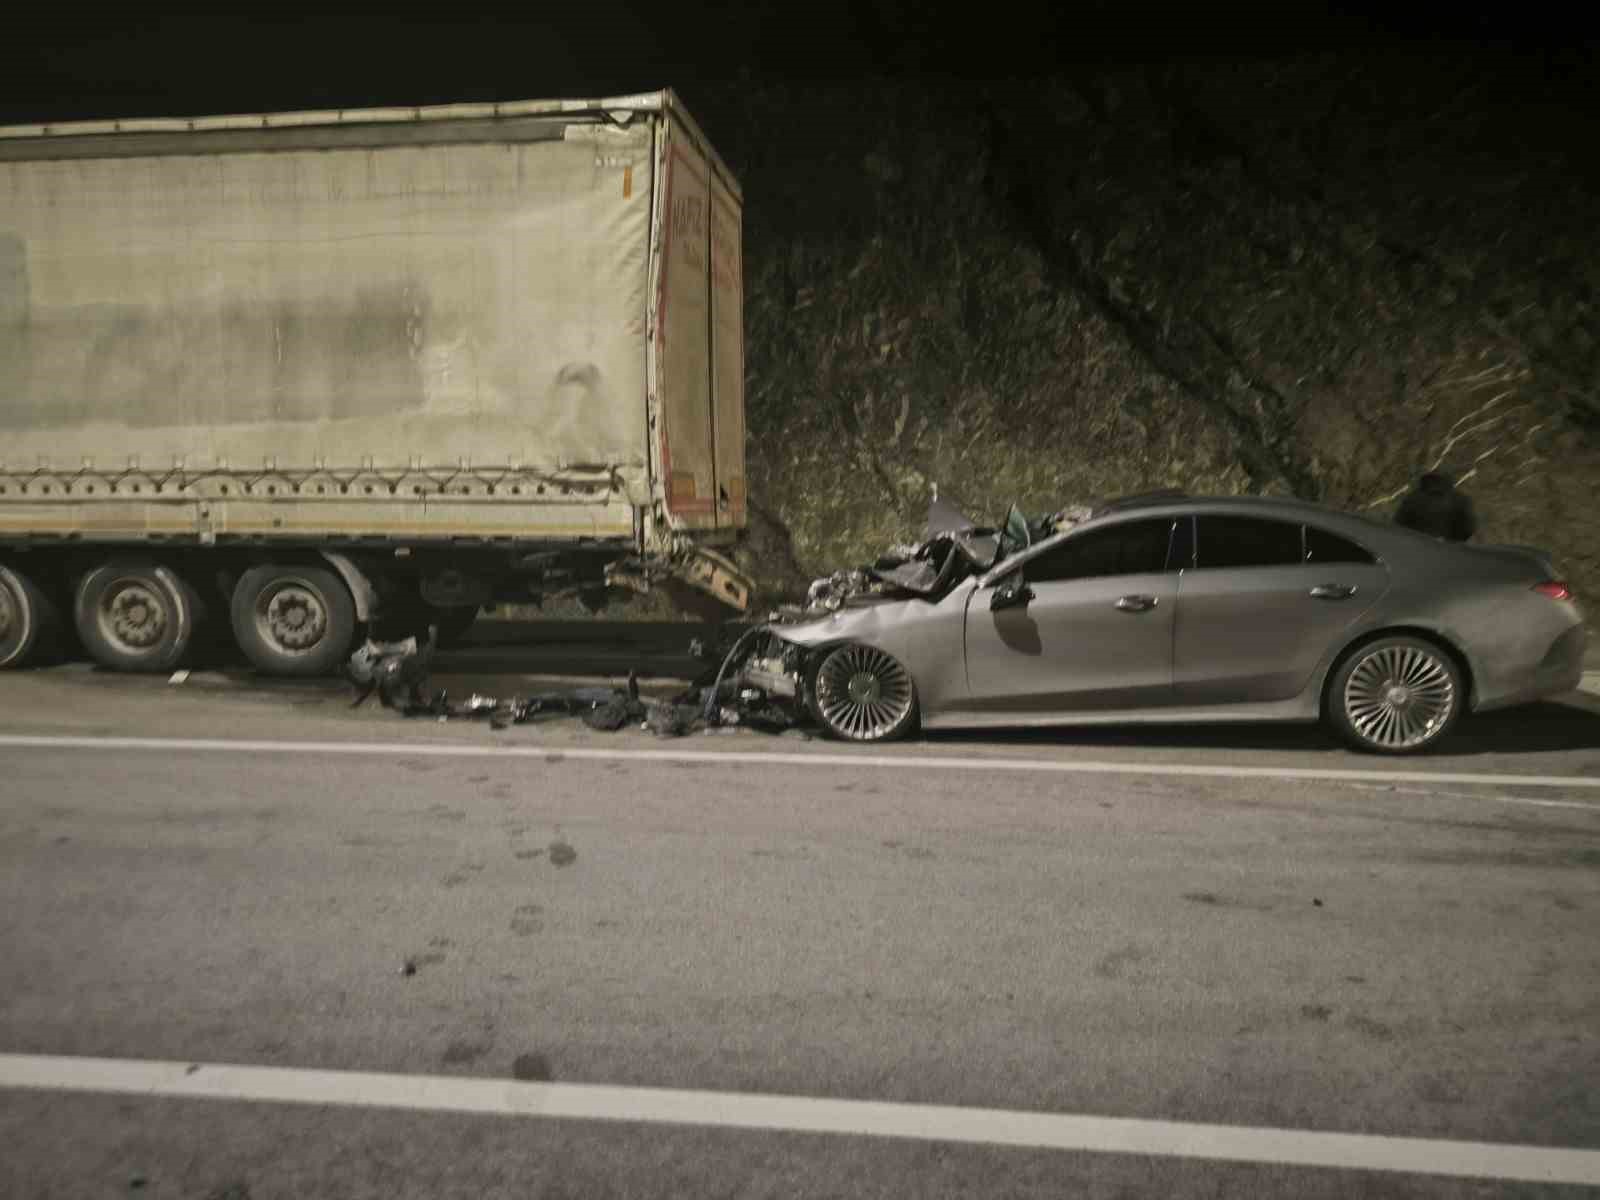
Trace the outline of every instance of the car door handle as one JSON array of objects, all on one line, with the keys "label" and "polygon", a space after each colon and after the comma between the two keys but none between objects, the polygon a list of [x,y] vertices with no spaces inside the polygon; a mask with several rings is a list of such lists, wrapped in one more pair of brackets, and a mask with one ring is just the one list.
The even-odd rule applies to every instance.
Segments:
[{"label": "car door handle", "polygon": [[1147,595],[1126,595],[1121,597],[1115,602],[1115,606],[1118,610],[1130,612],[1146,611],[1155,608],[1158,603],[1158,598]]},{"label": "car door handle", "polygon": [[1313,598],[1339,600],[1346,599],[1356,594],[1357,586],[1328,583],[1313,587],[1308,594]]}]

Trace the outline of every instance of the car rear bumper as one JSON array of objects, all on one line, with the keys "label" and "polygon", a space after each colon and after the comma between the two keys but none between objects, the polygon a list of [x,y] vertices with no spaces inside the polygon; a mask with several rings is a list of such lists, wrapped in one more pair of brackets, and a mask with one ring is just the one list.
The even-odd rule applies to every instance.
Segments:
[{"label": "car rear bumper", "polygon": [[1518,676],[1503,677],[1493,693],[1480,693],[1474,711],[1482,712],[1528,702],[1576,690],[1582,682],[1586,647],[1585,630],[1581,622],[1573,625],[1555,637],[1536,666]]}]

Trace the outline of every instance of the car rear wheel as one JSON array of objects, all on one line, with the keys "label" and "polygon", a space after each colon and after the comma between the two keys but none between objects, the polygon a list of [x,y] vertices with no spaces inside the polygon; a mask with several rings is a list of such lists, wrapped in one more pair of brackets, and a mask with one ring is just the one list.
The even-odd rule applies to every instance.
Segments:
[{"label": "car rear wheel", "polygon": [[906,668],[892,656],[877,648],[858,644],[847,644],[823,653],[812,674],[807,697],[812,713],[829,734],[844,741],[875,742],[892,740],[907,735],[917,724],[918,708],[915,684]]},{"label": "car rear wheel", "polygon": [[1405,754],[1423,752],[1444,738],[1460,717],[1466,693],[1462,674],[1450,655],[1434,644],[1415,637],[1391,636],[1363,644],[1340,664],[1330,681],[1325,712],[1335,731],[1354,748],[1370,753]]}]

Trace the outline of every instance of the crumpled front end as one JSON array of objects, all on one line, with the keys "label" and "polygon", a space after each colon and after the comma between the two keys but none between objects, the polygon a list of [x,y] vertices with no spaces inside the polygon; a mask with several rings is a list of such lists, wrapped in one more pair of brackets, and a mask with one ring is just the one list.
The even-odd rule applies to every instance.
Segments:
[{"label": "crumpled front end", "polygon": [[1047,516],[1029,519],[1013,504],[1000,527],[981,527],[952,505],[935,497],[930,502],[922,541],[893,546],[871,563],[840,570],[812,581],[804,605],[779,614],[781,619],[798,619],[834,612],[853,602],[914,598],[937,602],[967,578],[987,571],[1000,561],[1046,536],[1060,532],[1089,518],[1092,509],[1077,504]]},{"label": "crumpled front end", "polygon": [[924,703],[934,708],[964,687],[964,662],[947,644],[954,608],[961,608],[977,578],[1020,550],[1089,518],[1091,510],[1080,504],[1043,517],[1026,518],[1014,504],[999,527],[983,527],[937,496],[930,503],[921,542],[893,546],[871,563],[840,570],[812,582],[803,604],[787,605],[772,613],[767,624],[751,631],[728,655],[724,674],[740,689],[793,706],[799,717],[814,709],[813,679],[833,648],[853,644],[882,651],[909,673]]}]

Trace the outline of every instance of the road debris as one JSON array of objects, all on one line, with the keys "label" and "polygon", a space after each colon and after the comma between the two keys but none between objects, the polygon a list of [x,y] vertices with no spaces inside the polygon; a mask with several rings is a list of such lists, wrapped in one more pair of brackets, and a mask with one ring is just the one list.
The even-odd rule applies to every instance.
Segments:
[{"label": "road debris", "polygon": [[[346,673],[357,690],[351,706],[360,705],[376,692],[383,706],[404,716],[452,720],[486,720],[494,730],[552,719],[576,717],[592,730],[614,732],[632,726],[669,738],[727,728],[781,733],[795,726],[801,715],[794,705],[772,701],[764,690],[740,684],[733,676],[740,656],[765,626],[744,632],[718,661],[717,671],[707,673],[679,694],[664,700],[642,697],[636,672],[630,672],[623,686],[585,686],[503,697],[473,693],[457,701],[444,689],[434,690],[429,679],[435,649],[432,629],[427,643],[412,637],[396,642],[367,641],[350,659]],[[696,643],[697,657],[709,657],[703,645]]]}]

